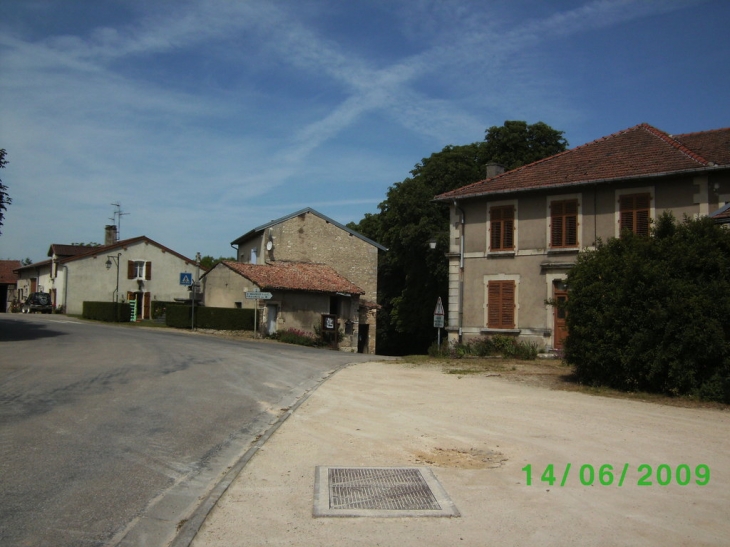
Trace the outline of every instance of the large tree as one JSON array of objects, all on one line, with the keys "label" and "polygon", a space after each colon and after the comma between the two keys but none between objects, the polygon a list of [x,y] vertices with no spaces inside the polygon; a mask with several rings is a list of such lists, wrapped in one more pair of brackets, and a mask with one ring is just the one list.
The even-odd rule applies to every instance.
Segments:
[{"label": "large tree", "polygon": [[[492,162],[511,168],[563,151],[567,144],[561,133],[541,122],[529,126],[524,122],[506,122],[503,128],[493,127],[487,130],[485,141],[459,146],[448,146],[417,164],[406,179],[391,186],[384,201],[379,205],[380,213],[366,215],[358,224],[351,223],[350,227],[389,248],[382,256],[379,265],[379,302],[382,307],[378,316],[378,352],[388,354],[424,353],[434,339],[433,313],[437,298],[442,296],[445,306],[448,283],[448,265],[443,255],[448,251],[449,212],[447,207],[432,201],[435,195],[484,179],[486,164]],[[431,250],[428,244],[433,237],[437,242],[436,250]],[[546,156],[536,157],[535,150],[541,150]]]},{"label": "large tree", "polygon": [[[7,209],[7,205],[11,204],[12,200],[9,196],[7,192],[8,188],[0,181],[0,227],[2,227],[4,222],[4,213]],[[6,153],[6,149],[0,149],[0,168],[4,168],[7,163],[5,159]],[[2,233],[0,230],[0,234]]]}]

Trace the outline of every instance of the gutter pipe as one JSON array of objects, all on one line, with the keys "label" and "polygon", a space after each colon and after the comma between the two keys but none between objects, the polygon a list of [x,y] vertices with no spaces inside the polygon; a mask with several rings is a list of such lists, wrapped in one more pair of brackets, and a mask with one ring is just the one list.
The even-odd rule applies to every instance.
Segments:
[{"label": "gutter pipe", "polygon": [[458,297],[458,331],[459,343],[462,343],[462,338],[464,290],[464,252],[465,212],[459,207],[456,198],[453,202],[454,209],[460,213],[460,225],[461,223],[459,242],[459,274]]}]

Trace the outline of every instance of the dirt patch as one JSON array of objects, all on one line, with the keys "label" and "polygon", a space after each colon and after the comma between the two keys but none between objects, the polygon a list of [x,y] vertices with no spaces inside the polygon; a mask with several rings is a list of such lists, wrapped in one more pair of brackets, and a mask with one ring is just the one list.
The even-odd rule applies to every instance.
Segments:
[{"label": "dirt patch", "polygon": [[598,396],[633,400],[686,408],[696,408],[730,410],[730,405],[719,403],[703,401],[689,397],[671,397],[663,395],[640,392],[625,392],[603,387],[595,387],[583,385],[578,382],[574,372],[574,368],[557,359],[538,359],[534,361],[524,361],[511,359],[491,358],[437,359],[426,356],[408,356],[403,360],[411,365],[439,367],[444,374],[454,375],[461,380],[472,376],[499,377],[509,381],[547,389],[578,392]]},{"label": "dirt patch", "polygon": [[422,465],[433,465],[439,467],[443,467],[463,469],[489,469],[501,467],[507,459],[501,452],[486,450],[481,450],[473,448],[466,450],[456,449],[436,448],[428,452],[419,451],[414,453],[414,463]]}]

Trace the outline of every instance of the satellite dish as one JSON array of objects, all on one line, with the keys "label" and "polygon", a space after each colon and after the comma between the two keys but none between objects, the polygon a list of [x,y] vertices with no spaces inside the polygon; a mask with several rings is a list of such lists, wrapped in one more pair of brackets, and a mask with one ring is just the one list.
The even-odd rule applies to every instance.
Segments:
[{"label": "satellite dish", "polygon": [[273,243],[272,241],[268,241],[266,245],[266,249],[269,250],[269,251],[273,249]]}]

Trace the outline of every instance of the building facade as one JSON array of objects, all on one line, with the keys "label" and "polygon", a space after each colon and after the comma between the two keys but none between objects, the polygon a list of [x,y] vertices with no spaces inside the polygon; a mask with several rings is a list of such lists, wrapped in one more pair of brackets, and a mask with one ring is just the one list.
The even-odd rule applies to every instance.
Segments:
[{"label": "building facade", "polygon": [[[270,265],[282,262],[326,265],[361,292],[357,295],[357,304],[353,304],[352,293],[331,294],[327,307],[329,313],[338,315],[341,330],[352,338],[351,347],[357,347],[363,352],[376,353],[376,329],[378,252],[387,250],[383,246],[369,239],[311,208],[306,208],[253,229],[231,243],[237,250],[238,262],[243,264]],[[220,291],[211,291],[211,287],[206,283],[206,305],[224,305],[229,308],[242,301],[241,295],[229,295],[222,299]],[[276,301],[267,303],[267,313],[279,305]],[[283,325],[284,317],[280,312],[278,321]]]},{"label": "building facade", "polygon": [[196,273],[196,262],[144,236],[95,247],[59,245],[51,245],[49,252],[51,259],[19,268],[15,270],[18,275],[18,289],[24,297],[33,292],[50,292],[55,309],[70,314],[82,314],[84,301],[106,301],[135,302],[137,319],[151,319],[151,302],[157,300],[166,302],[189,298],[187,287],[180,285],[180,273]]},{"label": "building facade", "polygon": [[548,349],[560,349],[566,335],[564,311],[547,302],[569,298],[566,276],[581,251],[594,249],[598,241],[620,236],[624,229],[648,236],[652,220],[666,210],[678,218],[708,215],[730,201],[730,129],[671,136],[647,124],[642,124],[545,159],[438,196],[436,200],[450,204],[449,299],[448,333],[451,342],[492,334],[514,335]]}]

